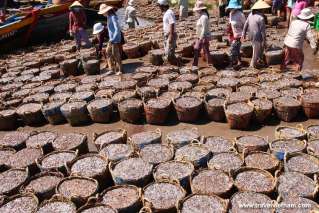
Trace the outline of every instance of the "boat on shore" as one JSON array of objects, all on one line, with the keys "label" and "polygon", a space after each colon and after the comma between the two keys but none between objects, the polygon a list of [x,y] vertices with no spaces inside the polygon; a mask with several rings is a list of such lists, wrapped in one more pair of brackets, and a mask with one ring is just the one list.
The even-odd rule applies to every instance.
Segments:
[{"label": "boat on shore", "polygon": [[40,5],[40,6],[31,8],[28,12],[23,12],[9,17],[3,25],[0,25],[0,54],[7,52],[16,48],[25,46],[35,41],[45,41],[51,38],[59,37],[59,35],[66,32],[68,27],[68,15],[69,7],[73,1],[69,1],[62,4],[56,5],[48,5],[50,6]]}]

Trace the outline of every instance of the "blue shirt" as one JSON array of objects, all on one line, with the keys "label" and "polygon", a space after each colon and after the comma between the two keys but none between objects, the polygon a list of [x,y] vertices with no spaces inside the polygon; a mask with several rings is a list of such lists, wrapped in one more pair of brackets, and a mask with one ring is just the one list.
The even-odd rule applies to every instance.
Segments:
[{"label": "blue shirt", "polygon": [[117,44],[121,43],[121,31],[120,26],[118,21],[118,17],[114,14],[113,14],[107,17],[107,25],[109,36],[109,41],[114,44]]}]

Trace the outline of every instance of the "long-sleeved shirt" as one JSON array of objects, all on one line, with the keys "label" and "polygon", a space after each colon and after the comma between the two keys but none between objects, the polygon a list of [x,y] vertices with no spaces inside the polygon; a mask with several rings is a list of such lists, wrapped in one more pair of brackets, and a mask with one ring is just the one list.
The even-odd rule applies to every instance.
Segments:
[{"label": "long-sleeved shirt", "polygon": [[107,16],[107,25],[109,36],[109,41],[114,44],[118,44],[121,43],[121,29],[118,21],[118,17],[114,14]]},{"label": "long-sleeved shirt", "polygon": [[198,37],[199,38],[201,39],[206,38],[211,36],[209,20],[208,16],[206,14],[202,14],[198,20],[196,26],[196,33]]},{"label": "long-sleeved shirt", "polygon": [[132,6],[127,6],[125,12],[125,17],[126,23],[132,23],[136,21],[136,9]]},{"label": "long-sleeved shirt", "polygon": [[250,13],[245,23],[243,32],[243,36],[246,37],[247,33],[250,40],[254,42],[262,42],[266,41],[266,26],[264,17],[260,14],[258,13],[252,14],[254,13]]},{"label": "long-sleeved shirt", "polygon": [[315,49],[317,45],[314,33],[312,32],[310,24],[305,21],[301,20],[296,20],[292,21],[287,34],[284,41],[284,44],[289,47],[294,48],[303,49],[303,45],[305,38],[306,40],[307,38],[310,43],[311,48]]},{"label": "long-sleeved shirt", "polygon": [[71,11],[69,14],[69,31],[74,33],[75,32],[79,30],[81,28],[85,28],[87,19],[86,20],[86,15],[84,11],[82,10],[78,11],[80,12],[75,12]]},{"label": "long-sleeved shirt", "polygon": [[235,39],[240,38],[241,38],[243,34],[243,30],[246,20],[245,16],[242,11],[236,10],[234,11],[236,12],[231,12],[229,16],[229,23],[230,21],[233,36]]}]

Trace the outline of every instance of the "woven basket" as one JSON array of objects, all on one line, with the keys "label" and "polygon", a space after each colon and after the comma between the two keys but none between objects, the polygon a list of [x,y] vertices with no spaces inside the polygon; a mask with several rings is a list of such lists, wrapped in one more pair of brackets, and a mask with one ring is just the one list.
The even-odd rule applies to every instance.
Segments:
[{"label": "woven basket", "polygon": [[306,132],[307,130],[307,136],[308,140],[313,140],[319,138],[319,133],[317,133],[317,131],[314,132],[310,129],[314,128],[319,130],[319,125],[310,125],[309,127],[308,125]]},{"label": "woven basket", "polygon": [[54,105],[50,104],[42,106],[42,112],[47,121],[51,124],[54,125],[65,123],[66,121],[62,113],[60,108],[64,103],[63,101]]},{"label": "woven basket", "polygon": [[277,101],[277,99],[275,99],[274,102],[274,107],[276,111],[278,118],[286,122],[290,122],[295,119],[298,114],[301,107],[301,104],[293,106],[279,105]]},{"label": "woven basket", "polygon": [[306,116],[309,118],[318,118],[319,116],[319,96],[314,94],[309,94],[310,97],[305,98],[307,94],[303,94],[301,98],[302,106]]},{"label": "woven basket", "polygon": [[[251,110],[249,112],[237,114],[238,113],[233,113],[228,110],[228,106],[225,106],[225,112],[227,120],[228,123],[231,129],[245,129],[249,128],[253,114],[253,109],[251,106]],[[235,105],[234,103],[233,105]]]},{"label": "woven basket", "polygon": [[[210,151],[206,148],[206,146],[198,141],[197,140],[193,140],[190,144],[180,148],[175,151],[175,159],[181,161],[187,161],[191,162],[194,166],[196,168],[201,168],[206,166],[209,159],[210,159],[211,155]],[[205,151],[206,152],[205,155],[204,155],[199,158],[195,160],[192,160],[188,159],[188,157],[184,155],[185,156],[178,156],[179,152],[178,150],[181,150],[187,148],[187,147],[190,148],[201,149]]]},{"label": "woven basket", "polygon": [[151,40],[147,40],[145,41],[139,42],[139,50],[141,54],[141,56],[144,56],[148,54],[148,53],[152,48],[153,43],[152,42]]},{"label": "woven basket", "polygon": [[[275,135],[276,139],[292,139],[307,140],[307,133],[303,126],[303,125],[300,124],[295,127],[281,126],[277,127],[275,131]],[[300,135],[298,136],[293,136],[293,137],[286,135],[281,132],[282,129],[284,129],[287,128],[298,131],[299,133],[300,131]]]},{"label": "woven basket", "polygon": [[[16,152],[16,150],[12,148],[8,147],[1,147],[0,145],[0,152],[4,151],[6,152],[10,152],[11,154],[15,154]],[[7,166],[6,162],[0,162],[0,172],[2,172],[6,170],[10,169],[8,165]]]},{"label": "woven basket", "polygon": [[[118,211],[110,206],[109,205],[101,204],[103,203],[98,203],[97,199],[94,197],[92,198],[90,198],[86,204],[78,209],[77,212],[78,213],[90,211],[94,211],[93,209],[97,208],[99,212],[100,211],[105,211],[109,213],[118,213]],[[103,207],[103,210],[102,209]]]},{"label": "woven basket", "polygon": [[[306,149],[307,145],[307,141],[303,141],[295,139],[284,140],[282,139],[278,139],[269,143],[269,148],[272,154],[277,157],[278,160],[284,160],[285,156],[286,155],[290,153],[299,152],[304,152]],[[292,152],[283,151],[277,150],[275,149],[273,144],[277,142],[282,142],[280,141],[286,142],[286,144],[292,143],[292,141],[300,146],[300,149]]]},{"label": "woven basket", "polygon": [[[223,210],[221,211],[217,211],[221,213],[226,213],[228,208],[228,200],[225,200],[215,195],[204,195],[196,194],[192,194],[188,196],[182,200],[178,202],[177,212],[180,213],[182,213],[183,205],[188,200],[196,196],[200,196],[209,197],[219,201],[219,203],[223,206]],[[199,211],[203,210],[204,207],[199,210]],[[211,204],[213,205],[216,203]],[[213,206],[214,208],[216,207],[214,206]]]},{"label": "woven basket", "polygon": [[139,106],[134,106],[128,107],[123,104],[129,101],[138,101],[138,99],[128,99],[123,101],[122,101],[118,104],[118,108],[120,115],[121,120],[125,121],[129,123],[134,123],[141,122],[141,121],[143,117],[143,112],[144,112],[142,100],[138,105]]},{"label": "woven basket", "polygon": [[[220,105],[213,106],[208,103],[207,96],[204,101],[205,107],[206,110],[208,115],[209,119],[213,121],[220,122],[225,121],[225,115],[224,104]],[[215,98],[219,100],[223,100],[225,99],[219,98]]]},{"label": "woven basket", "polygon": [[2,195],[8,196],[12,196],[19,193],[19,191],[20,187],[24,185],[28,180],[30,177],[29,169],[28,168],[22,169],[23,168],[19,169],[15,168],[16,169],[11,169],[7,171],[4,172],[13,171],[21,171],[25,172],[26,176],[24,180],[20,183],[17,185],[13,187],[12,188],[2,192]]},{"label": "woven basket", "polygon": [[66,60],[60,63],[60,67],[64,76],[68,76],[72,75],[74,76],[78,74],[78,63],[79,63],[78,59],[68,59],[70,60]]},{"label": "woven basket", "polygon": [[[78,102],[68,103],[61,106],[61,111],[63,115],[71,126],[78,126],[86,124],[90,121],[90,118],[88,114],[89,114],[87,110],[86,103],[87,102]],[[70,106],[70,104],[76,104],[74,103],[78,103],[77,106]]]},{"label": "woven basket", "polygon": [[[146,146],[146,145],[153,144],[160,144],[162,140],[162,133],[160,129],[158,128],[154,131],[150,131],[144,132],[145,133],[144,135],[145,137],[145,134],[154,134],[157,136],[147,141],[142,141],[145,143],[139,143],[134,141],[134,135],[128,138],[127,143],[128,144],[132,146],[135,150],[140,150]],[[143,132],[140,133],[136,133],[139,134],[143,133]]]},{"label": "woven basket", "polygon": [[[126,143],[127,139],[127,131],[123,129],[115,129],[113,130],[108,130],[98,134],[97,133],[93,133],[93,139],[94,143],[98,150],[100,150],[105,146],[109,144],[115,144],[122,143]],[[111,132],[117,132],[121,134],[121,137],[112,141],[106,144],[98,144],[95,142],[99,137]]]},{"label": "woven basket", "polygon": [[[117,176],[114,172],[114,170],[115,166],[124,161],[130,160],[128,159],[123,159],[123,160],[116,162],[110,162],[109,165],[109,170],[112,177],[113,181],[115,185],[126,185],[124,184],[134,185],[140,187],[142,187],[148,184],[152,178],[152,173],[150,170],[149,174],[146,174],[145,176],[138,179],[122,179],[122,178]],[[131,159],[135,158],[133,157],[134,158],[129,158]],[[136,157],[135,159],[137,159]],[[147,162],[146,164],[148,164]]]},{"label": "woven basket", "polygon": [[15,110],[8,110],[0,112],[0,130],[14,130],[17,126],[17,121],[18,117]]},{"label": "woven basket", "polygon": [[[319,166],[319,159],[317,157],[303,153],[289,153],[285,155],[284,160],[284,167],[285,171],[290,172],[288,171],[294,172],[298,172],[303,174],[307,176],[313,178],[318,176],[319,170],[317,171],[301,171],[297,169],[297,170],[292,169],[288,167],[288,162],[291,158],[298,157],[303,157],[301,156],[308,157],[314,163],[318,166],[317,167]],[[305,162],[299,162],[302,164]]]},{"label": "woven basket", "polygon": [[141,56],[140,49],[138,45],[134,43],[128,43],[124,45],[123,48],[124,53],[126,54],[129,59],[139,58]]},{"label": "woven basket", "polygon": [[[39,201],[43,201],[51,198],[55,193],[55,187],[52,188],[45,191],[39,192],[35,192],[32,190],[28,191],[30,190],[26,189],[27,184],[23,184],[25,185],[20,189],[21,193],[29,192],[30,193],[35,193],[35,194],[39,200]],[[63,179],[64,177],[64,175],[62,173],[58,172],[52,172],[46,171],[48,172],[42,172],[34,176],[28,180],[28,184],[29,183],[32,181],[41,177],[48,176],[54,176]]]},{"label": "woven basket", "polygon": [[108,192],[116,189],[125,187],[130,188],[131,188],[137,191],[138,195],[139,198],[129,206],[125,208],[117,209],[116,210],[121,213],[125,213],[138,212],[139,210],[142,206],[142,193],[141,188],[135,187],[137,186],[129,185],[121,185],[119,186],[113,186],[108,188],[101,193],[99,197],[102,199],[104,195]]},{"label": "woven basket", "polygon": [[160,107],[156,107],[150,106],[149,102],[151,101],[152,102],[156,100],[157,99],[153,99],[146,102],[144,102],[144,107],[145,115],[147,123],[152,124],[164,124],[168,117],[169,113],[171,110],[171,101],[166,101],[168,102],[167,106]]},{"label": "woven basket", "polygon": [[[10,202],[14,201],[16,199],[23,197],[32,197],[36,204],[33,210],[29,209],[31,213],[32,212],[36,212],[37,206],[39,205],[39,201],[37,197],[32,193],[20,193],[22,194],[18,194],[8,197],[4,197],[3,201],[0,200],[0,206],[4,206]],[[16,208],[17,212],[19,209],[22,213],[23,211],[23,207],[21,207],[17,204],[20,204],[18,201],[16,205],[12,204],[15,210]],[[6,212],[8,211],[3,211]]]},{"label": "woven basket", "polygon": [[46,168],[43,167],[42,164],[43,159],[47,158],[49,156],[57,154],[63,152],[63,153],[65,152],[74,154],[75,158],[78,156],[78,151],[70,151],[66,150],[64,151],[55,151],[50,153],[46,155],[41,157],[42,158],[36,159],[36,161],[37,167],[43,172],[59,172],[65,175],[66,177],[68,174],[68,168],[70,165],[71,161],[69,162],[67,162],[59,167],[54,168],[50,169]]},{"label": "woven basket", "polygon": [[82,63],[84,71],[87,75],[95,75],[100,74],[100,62],[97,60],[94,59],[86,61],[82,60]]},{"label": "woven basket", "polygon": [[[272,159],[273,157],[274,162],[277,162],[271,167],[266,168],[268,169],[264,168],[260,168],[259,164],[256,168],[261,169],[263,169],[271,173],[271,174],[275,174],[276,171],[281,169],[281,165],[279,160],[273,155],[267,152],[257,151],[252,151],[248,153],[247,152],[243,152],[243,156],[245,157],[245,164],[247,165],[246,160],[247,156],[257,154],[262,154],[269,155]],[[249,167],[250,167],[252,166],[247,166]]]},{"label": "woven basket", "polygon": [[71,176],[81,176],[80,174],[74,173],[71,170],[73,165],[78,161],[85,158],[90,157],[96,157],[101,158],[104,162],[105,160],[105,169],[101,172],[100,173],[90,177],[88,178],[92,178],[98,181],[99,183],[100,189],[102,189],[106,188],[107,185],[111,185],[111,177],[108,168],[108,159],[107,159],[103,156],[102,156],[97,153],[91,153],[93,152],[86,154],[80,156],[76,158],[68,164],[68,174]]},{"label": "woven basket", "polygon": [[235,178],[234,184],[238,191],[247,191],[239,185],[238,184],[236,180],[236,177],[241,173],[251,171],[257,171],[264,174],[265,175],[272,181],[272,185],[271,189],[267,190],[258,190],[258,193],[262,193],[267,195],[271,195],[275,190],[275,188],[277,184],[277,178],[272,176],[272,174],[267,171],[259,169],[246,167],[243,167],[241,168],[235,172],[234,176]]},{"label": "woven basket", "polygon": [[191,186],[190,181],[192,176],[193,176],[195,169],[194,165],[190,162],[186,161],[174,160],[169,161],[167,162],[176,162],[189,166],[193,172],[188,176],[186,176],[182,178],[177,180],[169,177],[168,175],[157,175],[156,171],[158,170],[161,165],[161,164],[158,165],[154,168],[153,173],[154,180],[157,182],[163,179],[169,179],[173,181],[178,181],[178,182],[185,190],[189,191],[191,190]]},{"label": "woven basket", "polygon": [[[258,121],[258,123],[263,124],[264,124],[267,119],[269,118],[272,113],[272,106],[271,108],[261,107],[257,106],[254,102],[255,101],[249,101],[248,104],[254,107],[254,119]],[[268,101],[266,98],[265,101]],[[269,102],[271,103],[270,100]]]},{"label": "woven basket", "polygon": [[151,209],[153,213],[154,212],[160,212],[164,213],[177,212],[177,208],[178,202],[181,200],[177,200],[177,203],[173,206],[172,206],[167,209],[157,209],[153,206],[152,202],[151,202],[145,198],[145,190],[149,187],[154,184],[161,183],[166,183],[174,185],[178,187],[183,193],[183,199],[186,195],[186,191],[179,185],[178,181],[177,181],[162,179],[155,183],[152,183],[148,185],[143,188],[143,198],[142,196],[144,207],[147,207]]},{"label": "woven basket", "polygon": [[67,203],[71,206],[72,206],[75,212],[76,208],[76,205],[70,200],[60,195],[56,194],[49,200],[46,200],[41,203],[38,208],[38,210],[39,210],[47,205],[51,204],[49,203],[53,203],[60,202]]},{"label": "woven basket", "polygon": [[83,197],[75,195],[70,195],[70,197],[69,199],[78,207],[82,206],[87,202],[89,198],[96,195],[99,189],[99,185],[97,180],[90,178],[80,177],[72,176],[74,177],[69,177],[65,178],[62,180],[60,182],[56,187],[56,194],[63,196],[62,193],[60,193],[59,189],[63,182],[74,179],[80,179],[89,181],[95,183],[97,187],[96,186],[96,190],[89,195],[90,196],[84,197]]},{"label": "woven basket", "polygon": [[183,97],[178,98],[174,100],[173,101],[174,107],[177,113],[178,119],[179,121],[184,122],[196,122],[199,116],[200,112],[202,108],[202,102],[199,102],[201,103],[197,105],[192,107],[182,107],[177,105],[176,102],[179,99],[187,98],[198,99],[194,97],[185,96]]},{"label": "woven basket", "polygon": [[[269,143],[268,142],[268,138],[264,138],[260,136],[256,135],[247,135],[245,136],[240,136],[235,138],[235,144],[237,148],[238,152],[242,153],[244,152],[248,153],[252,151],[267,151]],[[263,144],[254,145],[248,144],[250,145],[245,144],[241,144],[239,140],[242,138],[246,138],[244,137],[249,137],[256,138],[256,140],[261,139],[259,140],[266,142]]]},{"label": "woven basket", "polygon": [[110,104],[105,100],[103,105],[98,106],[94,105],[94,102],[101,101],[102,103],[103,99],[97,100],[96,99],[94,100],[88,104],[87,108],[89,113],[92,120],[93,121],[99,123],[107,123],[110,121],[113,111],[113,106],[112,101]]},{"label": "woven basket", "polygon": [[[198,194],[207,195],[212,196],[210,195],[215,195],[222,198],[227,198],[231,196],[234,183],[232,176],[223,171],[219,170],[204,169],[200,169],[195,172],[194,173],[191,178],[191,190],[192,194]],[[205,187],[203,186],[206,186],[211,183],[215,184],[216,187],[217,183],[213,183],[213,179],[212,181],[213,176],[218,179],[219,179],[222,184],[224,188],[218,191],[216,189],[213,191]],[[203,181],[200,184],[199,181],[195,179],[197,178],[195,177],[202,177],[203,174],[206,174],[206,178],[207,177],[210,177],[208,181],[209,182]],[[226,177],[227,179],[228,177],[228,182],[227,181]],[[229,185],[226,185],[227,182]],[[214,179],[217,181],[219,180]],[[207,178],[206,179],[203,180],[207,180]]]},{"label": "woven basket", "polygon": [[[42,113],[41,108],[42,108],[40,104],[30,103],[31,104],[27,104],[23,105],[17,109],[17,113],[22,119],[25,124],[31,126],[35,126],[42,125],[45,121],[45,119]],[[33,110],[31,111],[25,111],[24,108],[27,105],[32,106],[33,104]]]}]

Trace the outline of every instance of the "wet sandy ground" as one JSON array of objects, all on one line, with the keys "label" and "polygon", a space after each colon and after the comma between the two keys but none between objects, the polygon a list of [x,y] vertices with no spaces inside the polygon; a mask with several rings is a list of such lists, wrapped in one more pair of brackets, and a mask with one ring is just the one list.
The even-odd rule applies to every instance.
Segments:
[{"label": "wet sandy ground", "polygon": [[[299,121],[288,123],[282,122],[278,120],[270,120],[264,127],[257,124],[252,124],[251,129],[244,131],[230,129],[227,123],[219,123],[208,121],[203,112],[202,118],[195,124],[187,124],[178,122],[175,116],[172,115],[167,125],[163,126],[158,126],[141,123],[142,124],[131,124],[120,121],[119,118],[113,118],[113,122],[106,124],[101,124],[93,123],[85,126],[77,127],[72,127],[68,124],[53,126],[48,124],[40,127],[20,127],[19,130],[26,131],[54,131],[58,133],[78,132],[88,135],[89,142],[92,142],[92,136],[94,132],[99,133],[111,129],[121,128],[127,130],[129,136],[135,133],[160,128],[163,133],[163,138],[165,138],[166,133],[177,129],[197,127],[202,136],[223,136],[227,138],[233,138],[239,136],[250,134],[266,137],[270,140],[274,140],[274,133],[277,126],[284,125],[294,126],[301,123],[305,127],[315,124],[319,124],[319,120],[308,120],[301,114]],[[319,73],[319,53],[317,56],[313,56],[310,48],[307,43],[305,46],[305,58],[304,69],[317,69]],[[143,64],[143,60],[147,60],[147,57],[142,59],[132,60],[126,60],[124,63],[124,68],[125,72],[131,72]],[[91,150],[95,149],[92,143],[90,143]],[[0,138],[5,132],[0,132]]]}]

